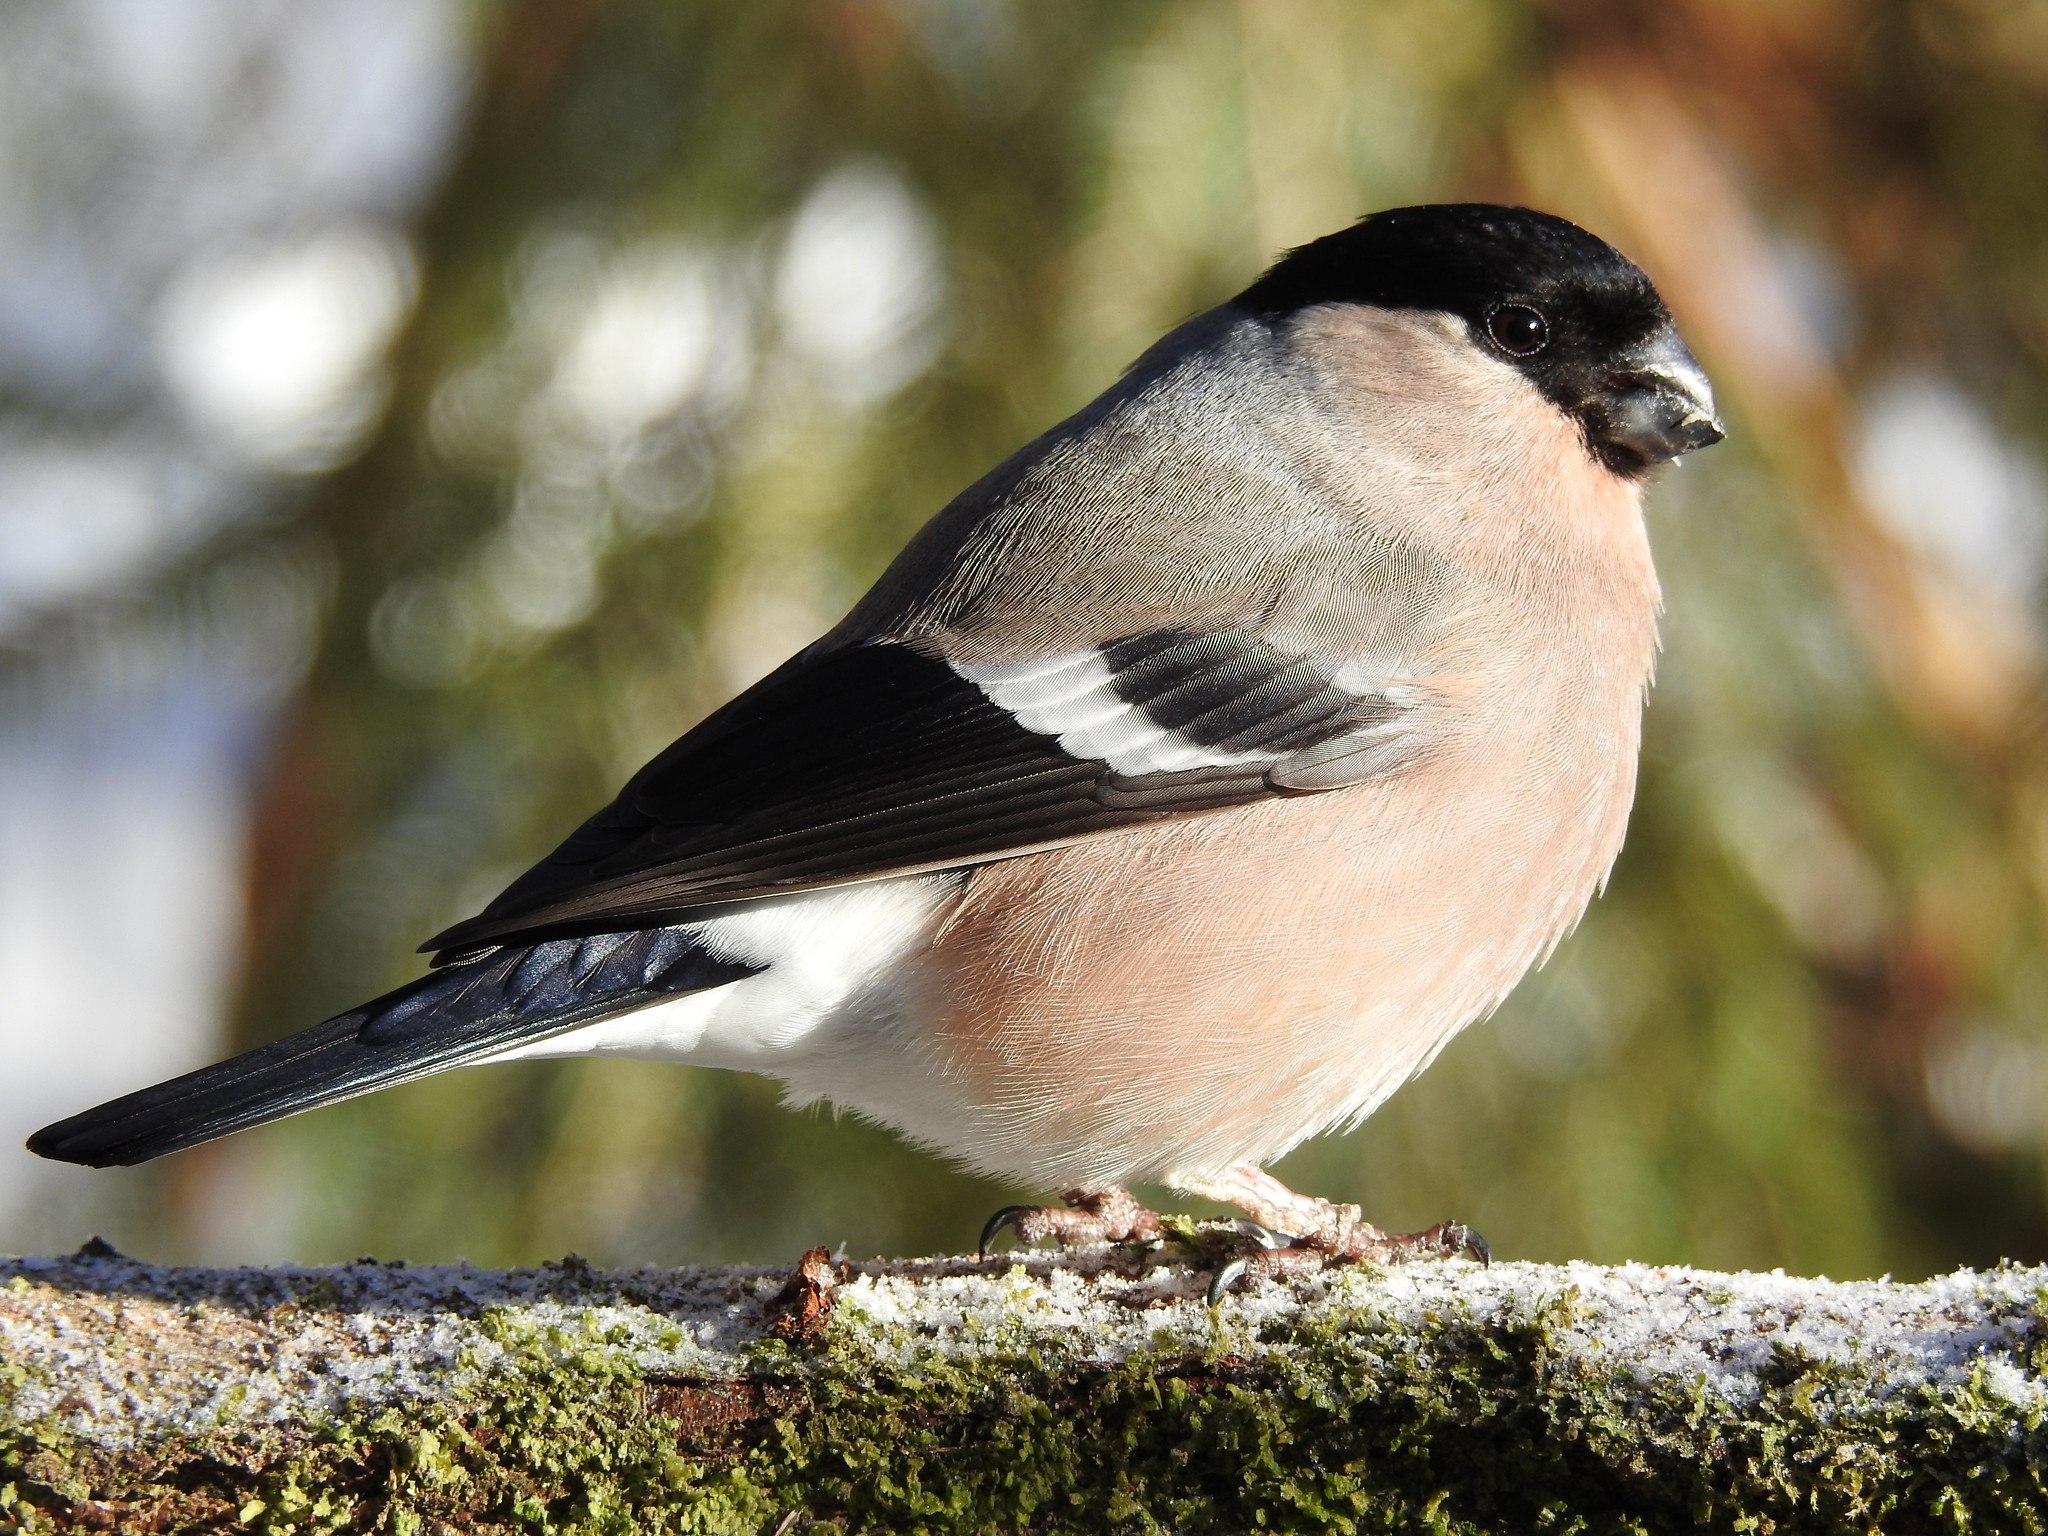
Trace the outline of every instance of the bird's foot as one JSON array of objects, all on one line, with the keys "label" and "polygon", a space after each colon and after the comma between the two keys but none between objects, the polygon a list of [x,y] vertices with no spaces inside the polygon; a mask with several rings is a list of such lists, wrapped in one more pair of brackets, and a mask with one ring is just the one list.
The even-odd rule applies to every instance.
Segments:
[{"label": "bird's foot", "polygon": [[1258,1247],[1228,1260],[1213,1276],[1209,1293],[1212,1303],[1240,1279],[1312,1273],[1333,1262],[1399,1263],[1427,1259],[1469,1258],[1483,1264],[1491,1261],[1488,1245],[1476,1231],[1462,1223],[1444,1222],[1420,1232],[1392,1235],[1364,1220],[1360,1207],[1296,1194],[1258,1168],[1234,1168],[1218,1179],[1175,1177],[1173,1183],[1191,1192],[1232,1203],[1247,1213]]},{"label": "bird's foot", "polygon": [[1385,1264],[1464,1257],[1485,1264],[1490,1262],[1490,1249],[1482,1236],[1463,1223],[1444,1222],[1420,1232],[1392,1235],[1359,1220],[1342,1242],[1332,1242],[1315,1233],[1303,1236],[1268,1231],[1258,1238],[1259,1247],[1225,1261],[1213,1274],[1207,1297],[1213,1305],[1240,1280],[1315,1273],[1331,1263],[1354,1262]]},{"label": "bird's foot", "polygon": [[1063,1248],[1099,1243],[1149,1242],[1162,1236],[1160,1217],[1125,1190],[1115,1186],[1096,1192],[1073,1190],[1063,1193],[1061,1206],[1010,1206],[995,1212],[982,1231],[978,1252],[984,1258],[1004,1229],[1014,1230],[1020,1244],[1028,1246],[1050,1236]]}]

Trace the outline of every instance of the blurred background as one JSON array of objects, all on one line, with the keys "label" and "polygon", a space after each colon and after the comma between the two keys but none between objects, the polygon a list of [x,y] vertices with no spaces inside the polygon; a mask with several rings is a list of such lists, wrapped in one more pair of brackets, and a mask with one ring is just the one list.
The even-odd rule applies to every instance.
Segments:
[{"label": "blurred background", "polygon": [[1379,207],[1462,196],[1528,202],[1589,224],[1652,271],[1722,393],[1731,439],[1654,484],[1649,518],[1670,605],[1635,820],[1609,890],[1551,964],[1355,1134],[1305,1146],[1280,1172],[1397,1228],[1467,1219],[1504,1254],[1910,1275],[2048,1251],[2048,748],[2041,687],[2048,506],[2048,3],[2027,0],[757,0],[742,7],[611,0],[79,0],[0,9],[0,1250],[68,1250],[92,1232],[157,1259],[676,1262],[961,1248],[996,1204],[1046,1194],[977,1182],[853,1120],[780,1110],[771,1084],[702,1070],[598,1063],[485,1067],[353,1102],[141,1169],[94,1173],[35,1161],[18,1142],[44,1120],[306,1024],[416,973],[415,942],[478,906],[680,730],[832,622],[914,527],[998,457],[1089,398],[1159,332],[1244,285],[1276,253]]}]

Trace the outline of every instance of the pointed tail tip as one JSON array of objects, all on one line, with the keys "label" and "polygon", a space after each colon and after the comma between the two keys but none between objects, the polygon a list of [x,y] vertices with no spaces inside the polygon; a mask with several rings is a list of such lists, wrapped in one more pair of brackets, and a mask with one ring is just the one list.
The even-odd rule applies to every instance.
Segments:
[{"label": "pointed tail tip", "polygon": [[95,1135],[94,1112],[88,1112],[49,1125],[33,1133],[25,1143],[27,1151],[46,1159],[94,1168],[129,1165],[144,1159],[123,1155],[125,1148],[117,1141],[102,1135]]},{"label": "pointed tail tip", "polygon": [[27,1150],[39,1157],[59,1161],[74,1161],[73,1157],[68,1155],[66,1130],[69,1121],[59,1121],[41,1128],[28,1137],[25,1144]]}]

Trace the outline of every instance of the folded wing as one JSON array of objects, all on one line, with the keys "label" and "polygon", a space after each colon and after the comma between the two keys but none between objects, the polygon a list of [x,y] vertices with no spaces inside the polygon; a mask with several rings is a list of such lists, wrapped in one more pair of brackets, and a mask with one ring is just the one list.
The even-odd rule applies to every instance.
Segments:
[{"label": "folded wing", "polygon": [[424,948],[453,953],[539,934],[644,925],[733,900],[1003,857],[1166,817],[1193,814],[1289,792],[1334,788],[1395,772],[1417,751],[1417,689],[1282,649],[1249,633],[1160,629],[1084,650],[1003,665],[956,665],[887,641],[801,655],[685,736],[631,779],[619,796],[475,918],[444,931]]}]

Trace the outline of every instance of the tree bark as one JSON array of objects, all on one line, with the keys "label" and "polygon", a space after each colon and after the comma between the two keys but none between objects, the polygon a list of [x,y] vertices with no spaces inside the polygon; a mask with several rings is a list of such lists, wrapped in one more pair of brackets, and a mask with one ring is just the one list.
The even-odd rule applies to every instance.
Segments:
[{"label": "tree bark", "polygon": [[330,1269],[206,1270],[150,1267],[94,1246],[71,1258],[0,1260],[0,1530],[606,1532],[2040,1530],[2048,1526],[2046,1269],[2003,1268],[1899,1285],[1643,1267],[1436,1264],[1389,1270],[1334,1269],[1205,1301],[1206,1261],[1170,1246],[1159,1251],[834,1265],[817,1249],[796,1269],[598,1271],[576,1259],[513,1272],[363,1262]]}]

